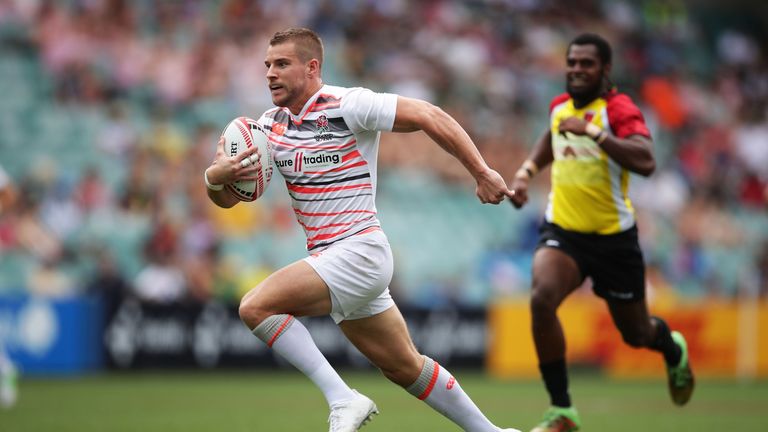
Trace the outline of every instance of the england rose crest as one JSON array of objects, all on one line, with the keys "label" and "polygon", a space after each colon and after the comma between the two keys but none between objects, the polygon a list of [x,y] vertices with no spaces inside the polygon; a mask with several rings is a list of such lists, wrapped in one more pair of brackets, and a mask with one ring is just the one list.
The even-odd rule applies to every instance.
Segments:
[{"label": "england rose crest", "polygon": [[327,133],[329,130],[329,123],[327,118],[326,115],[321,115],[317,118],[316,123],[316,134],[319,135]]}]

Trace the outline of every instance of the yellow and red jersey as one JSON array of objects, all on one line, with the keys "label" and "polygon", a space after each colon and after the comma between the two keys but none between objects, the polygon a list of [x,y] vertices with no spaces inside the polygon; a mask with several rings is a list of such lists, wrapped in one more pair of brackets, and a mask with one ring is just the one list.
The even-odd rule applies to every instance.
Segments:
[{"label": "yellow and red jersey", "polygon": [[571,97],[566,93],[555,97],[550,104],[550,120],[551,142],[554,158],[551,177],[552,188],[546,212],[546,220],[568,230],[583,233],[612,234],[624,231],[635,224],[634,210],[627,194],[629,186],[629,172],[609,157],[607,153],[590,137],[558,133],[559,124],[563,119],[574,116],[595,124],[617,137],[625,138],[635,134],[651,138],[641,112],[629,96],[612,90],[584,107],[576,108]]}]

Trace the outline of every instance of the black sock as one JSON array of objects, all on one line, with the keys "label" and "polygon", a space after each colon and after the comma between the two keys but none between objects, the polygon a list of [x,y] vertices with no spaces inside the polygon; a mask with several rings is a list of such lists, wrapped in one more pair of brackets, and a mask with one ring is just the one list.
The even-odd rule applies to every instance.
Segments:
[{"label": "black sock", "polygon": [[540,364],[539,368],[547,390],[550,396],[551,404],[554,406],[566,408],[571,406],[571,401],[568,389],[568,379],[565,359],[561,359],[553,362]]},{"label": "black sock", "polygon": [[682,353],[681,349],[674,341],[671,336],[671,332],[665,321],[658,317],[651,317],[656,323],[656,329],[657,329],[655,337],[649,348],[662,353],[667,365],[674,366],[678,365],[681,359]]}]

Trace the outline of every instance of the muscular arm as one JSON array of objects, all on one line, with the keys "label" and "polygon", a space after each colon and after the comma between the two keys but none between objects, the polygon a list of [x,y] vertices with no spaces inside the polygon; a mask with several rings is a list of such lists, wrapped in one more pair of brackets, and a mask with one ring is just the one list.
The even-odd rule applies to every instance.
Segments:
[{"label": "muscular arm", "polygon": [[541,136],[536,141],[527,159],[533,161],[540,170],[552,163],[554,159],[551,142],[551,132],[548,127]]},{"label": "muscular arm", "polygon": [[230,208],[237,204],[239,201],[235,196],[226,189],[219,191],[215,191],[207,188],[207,194],[209,198],[213,203],[222,208]]},{"label": "muscular arm", "polygon": [[619,138],[609,134],[600,146],[611,158],[624,168],[628,170],[646,177],[651,175],[655,170],[655,160],[652,151],[652,140],[642,135],[635,135],[625,138]]},{"label": "muscular arm", "polygon": [[503,179],[499,174],[488,166],[469,136],[457,121],[440,108],[426,101],[398,96],[396,114],[393,128],[393,132],[410,132],[422,130],[443,149],[458,159],[477,182],[476,193],[481,202],[498,204],[507,196],[511,197],[514,193],[508,189]]},{"label": "muscular arm", "polygon": [[521,208],[527,203],[528,199],[527,191],[529,182],[532,176],[537,173],[525,168],[529,161],[534,163],[536,171],[544,168],[554,160],[551,143],[551,132],[547,128],[536,141],[526,161],[516,174],[511,185],[511,189],[515,192],[515,196],[511,199],[511,203],[517,208]]},{"label": "muscular arm", "polygon": [[422,130],[433,140],[462,163],[472,176],[476,178],[490,169],[485,162],[469,136],[457,121],[440,108],[425,101],[398,96],[397,112],[393,129],[394,132],[410,132]]}]

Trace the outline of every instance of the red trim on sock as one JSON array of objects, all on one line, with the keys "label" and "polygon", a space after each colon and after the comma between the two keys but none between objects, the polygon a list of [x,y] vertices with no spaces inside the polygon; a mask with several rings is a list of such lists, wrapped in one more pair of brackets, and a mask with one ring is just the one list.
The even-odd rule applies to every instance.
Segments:
[{"label": "red trim on sock", "polygon": [[429,396],[435,385],[439,374],[439,364],[436,362],[434,362],[435,368],[434,368],[432,376],[428,385],[424,392],[420,395],[418,397],[419,400],[424,400]]},{"label": "red trim on sock", "polygon": [[290,321],[294,318],[292,315],[288,315],[288,316],[280,326],[273,336],[266,345],[271,348],[273,344],[285,328]]}]

